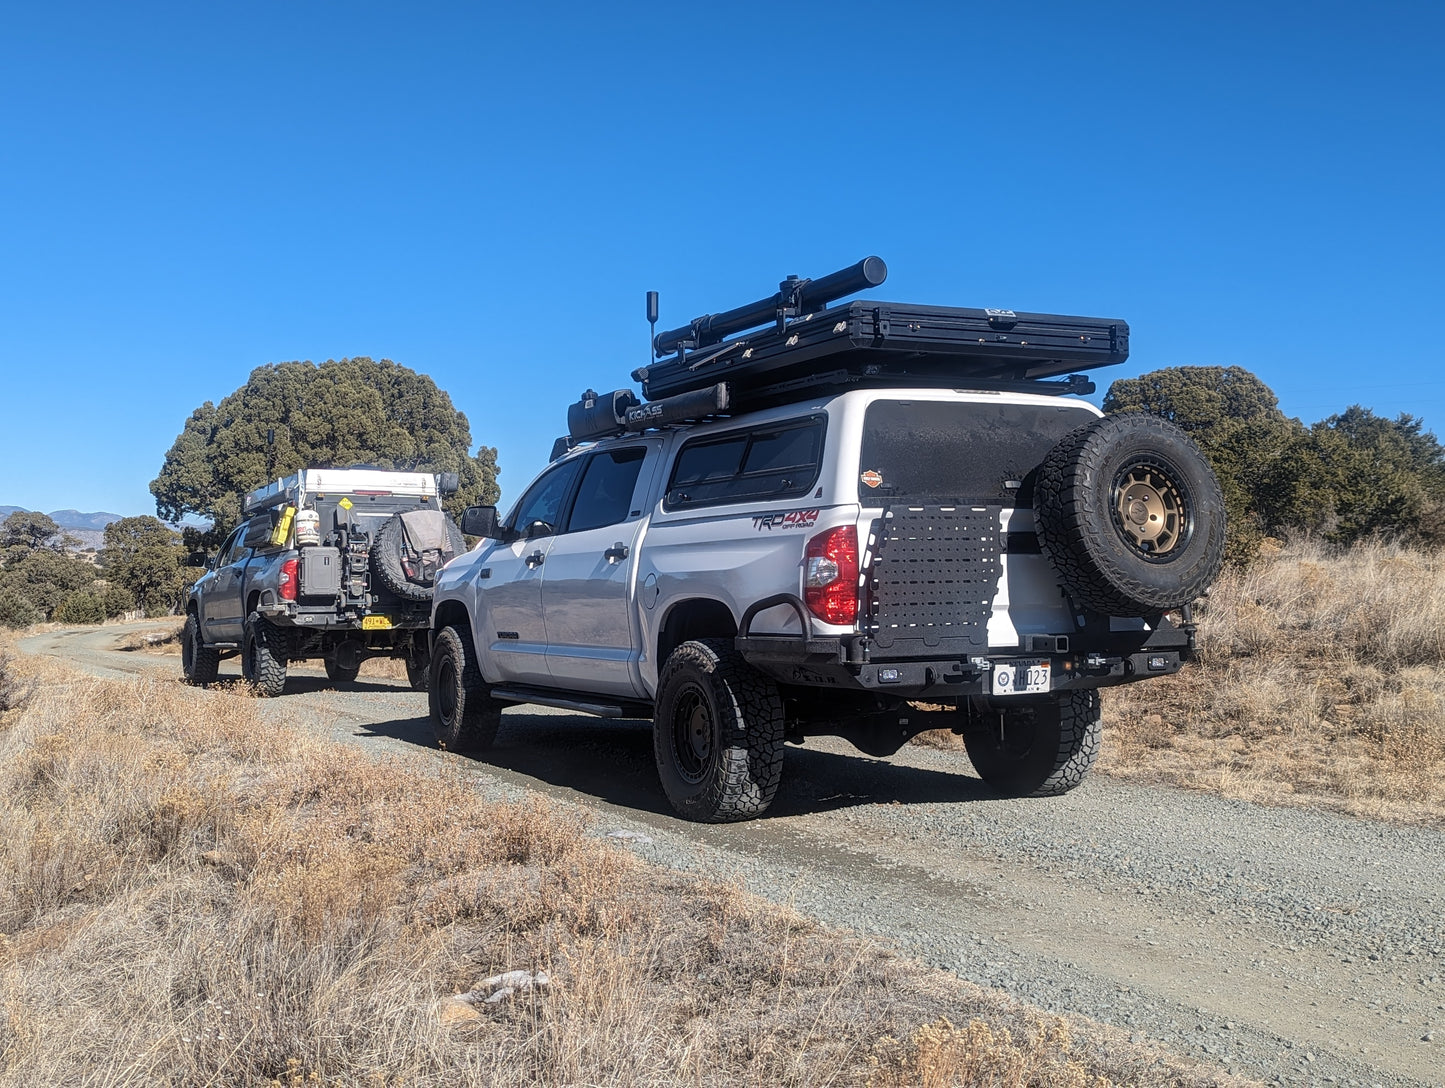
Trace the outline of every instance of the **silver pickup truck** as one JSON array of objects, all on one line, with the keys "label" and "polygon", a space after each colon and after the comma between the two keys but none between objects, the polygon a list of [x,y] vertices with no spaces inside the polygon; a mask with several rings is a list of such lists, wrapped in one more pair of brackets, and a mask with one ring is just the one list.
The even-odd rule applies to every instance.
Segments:
[{"label": "silver pickup truck", "polygon": [[[890,755],[920,731],[943,727],[959,732],[980,778],[1005,794],[1045,796],[1074,788],[1094,761],[1101,738],[1099,688],[1173,674],[1194,650],[1193,601],[1205,592],[1222,564],[1225,524],[1221,490],[1207,460],[1181,430],[1152,415],[1105,416],[1076,396],[1096,389],[1079,371],[1127,359],[1130,327],[1122,320],[837,298],[883,283],[887,266],[875,256],[818,280],[787,277],[774,295],[653,336],[653,360],[632,373],[647,402],[626,388],[573,403],[553,460],[504,519],[492,507],[467,510],[462,529],[486,540],[442,571],[434,593],[430,712],[440,744],[483,749],[494,740],[503,706],[531,703],[652,720],[655,758],[665,795],[682,816],[707,822],[750,818],[766,810],[779,786],[785,743],[820,734],[841,736],[869,755]],[[648,294],[648,320],[656,325],[656,294]]]},{"label": "silver pickup truck", "polygon": [[189,594],[182,638],[182,666],[188,683],[205,684],[216,680],[221,658],[239,652],[244,676],[264,696],[282,694],[290,662],[321,658],[330,680],[353,681],[364,659],[374,656],[402,657],[414,689],[424,689],[428,674],[428,629],[436,570],[465,548],[459,530],[439,507],[441,496],[456,489],[455,475],[353,468],[304,470],[247,494],[244,504],[245,519],[230,534]]},{"label": "silver pickup truck", "polygon": [[495,735],[503,706],[524,702],[654,721],[655,755],[665,792],[680,814],[711,822],[761,814],[778,788],[784,743],[819,734],[843,736],[870,755],[889,755],[921,730],[944,727],[959,731],[980,776],[1004,793],[1046,795],[1073,788],[1094,760],[1100,739],[1099,688],[1174,673],[1193,651],[1187,608],[1218,570],[1223,540],[1222,500],[1209,466],[1181,431],[1153,417],[1106,417],[1086,402],[1028,393],[893,388],[849,391],[707,422],[607,438],[565,454],[539,476],[504,519],[492,507],[468,510],[461,528],[488,539],[441,571],[434,596],[431,713],[440,743],[452,749],[485,748]]}]

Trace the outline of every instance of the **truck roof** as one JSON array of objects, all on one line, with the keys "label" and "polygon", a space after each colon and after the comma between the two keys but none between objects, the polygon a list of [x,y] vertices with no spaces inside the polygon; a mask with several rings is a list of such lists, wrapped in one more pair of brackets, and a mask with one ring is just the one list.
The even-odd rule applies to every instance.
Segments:
[{"label": "truck roof", "polygon": [[246,514],[284,502],[298,503],[308,497],[327,494],[342,494],[375,493],[414,496],[434,496],[439,493],[435,474],[427,472],[401,472],[370,468],[310,468],[277,480],[247,493],[242,507]]}]

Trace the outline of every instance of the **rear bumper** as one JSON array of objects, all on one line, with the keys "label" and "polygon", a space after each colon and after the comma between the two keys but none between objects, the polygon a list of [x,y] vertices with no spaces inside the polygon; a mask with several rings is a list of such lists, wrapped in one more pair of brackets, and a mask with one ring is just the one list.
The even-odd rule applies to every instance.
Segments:
[{"label": "rear bumper", "polygon": [[[320,631],[364,631],[369,634],[393,630],[412,630],[430,627],[430,603],[419,609],[378,607],[364,614],[353,610],[341,611],[333,604],[320,605],[263,599],[256,610],[278,625]],[[386,620],[386,626],[373,626],[380,619]],[[369,619],[373,625],[366,624]]]},{"label": "rear bumper", "polygon": [[899,655],[878,649],[864,634],[825,637],[754,635],[749,632],[748,616],[734,645],[751,665],[782,683],[838,691],[850,690],[908,700],[992,695],[994,670],[1001,664],[1050,662],[1050,691],[1111,687],[1175,673],[1194,656],[1193,630],[1162,621],[1153,629],[1110,631],[1106,619],[1064,636],[1030,636],[1028,648],[991,648],[985,653],[960,656]]}]

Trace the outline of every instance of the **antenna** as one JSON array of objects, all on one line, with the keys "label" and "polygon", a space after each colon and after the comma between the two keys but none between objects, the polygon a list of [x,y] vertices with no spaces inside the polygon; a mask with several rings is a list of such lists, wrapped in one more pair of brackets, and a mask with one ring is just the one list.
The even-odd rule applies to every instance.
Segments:
[{"label": "antenna", "polygon": [[647,291],[646,296],[646,313],[650,325],[649,346],[651,357],[656,359],[655,336],[655,329],[659,314],[659,295],[657,291]]}]

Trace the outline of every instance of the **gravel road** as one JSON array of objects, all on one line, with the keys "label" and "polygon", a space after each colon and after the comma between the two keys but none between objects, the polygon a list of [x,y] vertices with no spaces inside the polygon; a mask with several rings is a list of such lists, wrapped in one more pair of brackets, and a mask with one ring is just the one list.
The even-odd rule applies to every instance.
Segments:
[{"label": "gravel road", "polygon": [[[964,754],[909,748],[890,761],[872,760],[830,740],[789,749],[781,791],[767,818],[718,828],[685,823],[671,816],[655,779],[648,722],[609,722],[535,707],[508,710],[495,749],[477,762],[435,751],[423,697],[387,680],[332,690],[319,669],[300,669],[292,693],[267,705],[304,709],[320,731],[372,751],[467,764],[482,791],[503,798],[534,790],[597,812],[599,831],[632,830],[651,838],[629,847],[662,865],[740,880],[751,890],[833,924],[866,932],[917,958],[1049,1009],[1083,1014],[1246,1076],[1289,1084],[1445,1085],[1445,834],[1307,811],[1266,808],[1168,789],[1125,784],[1097,775],[1063,799],[998,800],[975,778]],[[97,674],[178,674],[178,659],[117,650],[117,644],[140,627],[60,630],[25,639],[21,650],[60,657]]]}]

